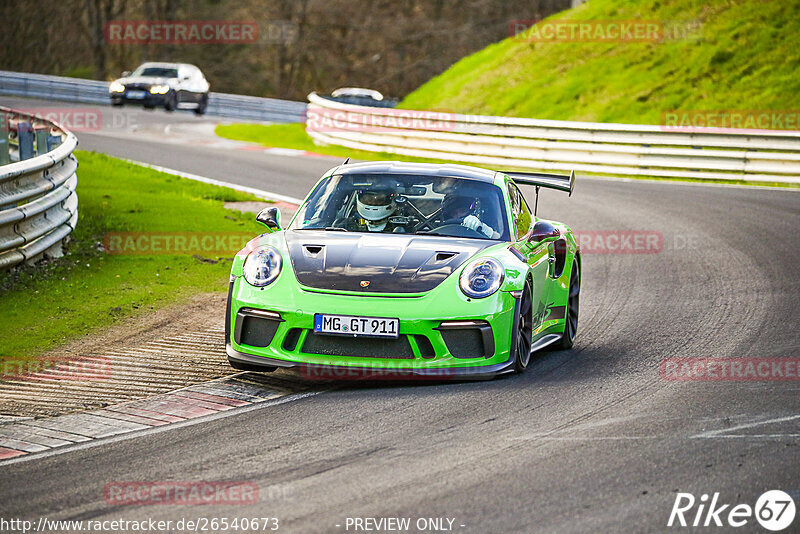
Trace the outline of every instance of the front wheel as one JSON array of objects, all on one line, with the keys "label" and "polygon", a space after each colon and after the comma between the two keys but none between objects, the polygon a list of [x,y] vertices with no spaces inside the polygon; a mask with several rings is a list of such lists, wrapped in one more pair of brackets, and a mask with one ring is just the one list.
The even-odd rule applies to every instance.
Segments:
[{"label": "front wheel", "polygon": [[572,348],[577,332],[578,325],[579,307],[580,287],[581,281],[579,265],[577,259],[574,259],[571,272],[567,306],[565,316],[565,328],[564,333],[561,339],[555,346],[559,349],[564,350]]},{"label": "front wheel", "polygon": [[527,367],[530,361],[533,325],[532,316],[532,292],[530,282],[526,281],[524,289],[519,303],[517,315],[515,319],[516,327],[511,342],[511,347],[515,354],[514,367],[515,372],[522,373]]},{"label": "front wheel", "polygon": [[204,95],[198,104],[197,108],[195,108],[194,113],[197,115],[201,115],[205,114],[207,108],[208,102],[208,96]]},{"label": "front wheel", "polygon": [[165,110],[171,112],[177,109],[178,101],[177,94],[173,91],[169,96],[165,105]]}]

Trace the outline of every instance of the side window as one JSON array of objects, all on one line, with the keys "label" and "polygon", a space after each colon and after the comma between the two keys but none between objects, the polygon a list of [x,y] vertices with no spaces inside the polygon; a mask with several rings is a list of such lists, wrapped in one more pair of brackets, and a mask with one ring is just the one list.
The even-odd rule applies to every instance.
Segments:
[{"label": "side window", "polygon": [[513,216],[517,239],[520,239],[528,233],[531,227],[532,219],[531,212],[523,196],[517,187],[513,184],[509,182],[509,195],[511,203],[512,215]]}]

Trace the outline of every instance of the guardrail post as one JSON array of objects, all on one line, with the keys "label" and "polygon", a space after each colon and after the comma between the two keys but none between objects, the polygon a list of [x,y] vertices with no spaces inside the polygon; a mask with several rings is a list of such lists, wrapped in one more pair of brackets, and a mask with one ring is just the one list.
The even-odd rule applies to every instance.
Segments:
[{"label": "guardrail post", "polygon": [[17,132],[19,148],[19,157],[20,161],[33,158],[34,156],[34,136],[32,126],[30,123],[22,122],[17,123]]},{"label": "guardrail post", "polygon": [[10,163],[10,147],[8,137],[8,116],[4,113],[0,112],[0,165],[4,165]]},{"label": "guardrail post", "polygon": [[46,139],[47,150],[48,152],[54,149],[62,143],[62,136],[58,135],[48,135]]},{"label": "guardrail post", "polygon": [[35,125],[34,128],[36,155],[42,155],[48,152],[48,145],[47,141],[48,133],[48,128],[42,125]]}]

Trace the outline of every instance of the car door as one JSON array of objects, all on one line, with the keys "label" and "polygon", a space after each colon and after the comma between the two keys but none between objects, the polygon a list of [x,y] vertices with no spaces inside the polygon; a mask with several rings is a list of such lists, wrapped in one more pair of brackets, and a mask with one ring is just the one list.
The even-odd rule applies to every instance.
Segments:
[{"label": "car door", "polygon": [[201,100],[203,80],[200,71],[196,67],[188,66],[187,69],[190,77],[187,83],[187,88],[192,102],[197,103]]},{"label": "car door", "polygon": [[535,218],[522,194],[514,183],[509,182],[508,187],[512,213],[516,233],[515,246],[525,257],[532,272],[533,282],[533,317],[534,335],[541,324],[547,308],[547,303],[549,296],[549,287],[550,253],[548,244],[542,244],[532,245],[528,242],[528,238],[535,222]]},{"label": "car door", "polygon": [[190,66],[192,77],[192,88],[194,101],[198,103],[202,102],[206,97],[209,87],[209,85],[202,72],[198,67]]},{"label": "car door", "polygon": [[175,90],[177,102],[179,103],[187,101],[187,91],[189,82],[189,72],[185,66],[182,65],[178,67],[178,81],[176,85],[176,90]]}]

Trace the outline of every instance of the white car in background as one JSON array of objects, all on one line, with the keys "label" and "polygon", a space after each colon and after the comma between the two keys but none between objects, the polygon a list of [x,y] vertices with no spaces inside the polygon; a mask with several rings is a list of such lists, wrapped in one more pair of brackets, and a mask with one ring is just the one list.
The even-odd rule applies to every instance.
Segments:
[{"label": "white car in background", "polygon": [[163,107],[168,111],[179,109],[191,109],[200,116],[206,111],[210,86],[200,69],[193,65],[182,63],[163,63],[149,62],[141,65],[132,73],[123,73],[123,77],[110,83],[109,91],[112,105],[136,104],[148,109]]}]

